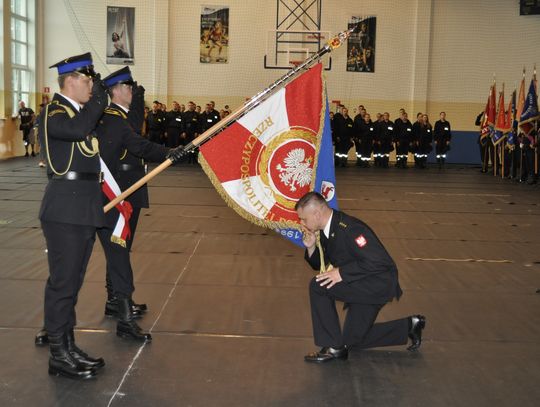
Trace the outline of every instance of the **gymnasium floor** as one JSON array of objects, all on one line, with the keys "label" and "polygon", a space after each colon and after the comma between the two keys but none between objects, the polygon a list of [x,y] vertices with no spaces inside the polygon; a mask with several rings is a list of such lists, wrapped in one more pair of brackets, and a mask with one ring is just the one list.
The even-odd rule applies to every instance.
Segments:
[{"label": "gymnasium floor", "polygon": [[35,159],[18,158],[0,162],[0,406],[9,406],[351,406],[537,406],[540,399],[540,294],[535,294],[540,285],[540,187],[521,185],[482,174],[476,168],[454,167],[445,170],[337,169],[337,192],[341,208],[371,225],[396,261],[404,294],[400,302],[387,305],[378,317],[381,321],[420,312],[428,317],[422,349],[411,355],[403,347],[351,352],[348,361],[319,365],[306,364],[302,356],[315,348],[312,341],[307,286],[312,273],[303,260],[302,251],[272,232],[247,223],[226,206],[199,168],[183,166],[168,169],[150,183],[152,209],[143,211],[132,254],[137,289],[134,300],[149,304],[149,312],[139,323],[153,333],[153,343],[145,345],[127,342],[115,336],[115,322],[104,317],[104,261],[100,244],[96,243],[79,301],[77,341],[89,354],[104,357],[107,364],[96,379],[80,383],[47,375],[48,349],[34,347],[34,334],[42,326],[43,288],[48,274],[44,242],[36,215],[47,178]]}]

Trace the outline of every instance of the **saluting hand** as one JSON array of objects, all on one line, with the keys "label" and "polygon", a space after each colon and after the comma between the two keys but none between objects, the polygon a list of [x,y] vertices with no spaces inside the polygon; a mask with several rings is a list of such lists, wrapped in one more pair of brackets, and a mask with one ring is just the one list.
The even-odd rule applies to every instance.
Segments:
[{"label": "saluting hand", "polygon": [[339,268],[329,268],[329,271],[317,275],[316,278],[316,282],[320,282],[320,286],[325,286],[328,290],[336,284],[342,281],[342,278],[339,272]]}]

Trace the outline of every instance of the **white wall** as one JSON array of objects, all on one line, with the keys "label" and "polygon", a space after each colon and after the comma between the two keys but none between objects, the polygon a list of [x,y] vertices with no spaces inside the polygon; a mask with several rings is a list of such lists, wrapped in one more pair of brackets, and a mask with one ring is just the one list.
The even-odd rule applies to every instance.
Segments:
[{"label": "white wall", "polygon": [[[352,108],[363,102],[371,113],[387,110],[394,116],[401,106],[412,112],[426,111],[433,116],[446,109],[455,129],[474,130],[472,121],[483,105],[495,71],[499,85],[505,80],[508,94],[520,78],[523,65],[527,66],[529,81],[533,64],[540,61],[540,16],[519,16],[519,3],[515,0],[412,0],[408,1],[388,0],[323,0],[322,29],[336,33],[345,29],[351,15],[377,15],[376,72],[372,74],[345,72],[346,47],[333,52],[333,70],[326,72],[329,98],[342,100]],[[228,103],[233,107],[262,89],[286,72],[264,69],[263,64],[268,30],[275,29],[276,0],[230,0],[213,2],[177,0],[118,0],[113,5],[136,7],[135,64],[132,68],[135,77],[146,86],[148,99],[159,98],[170,103],[174,98],[184,103],[191,98],[201,105],[212,98],[219,106]],[[69,1],[83,30],[77,34],[74,30],[63,0],[47,0],[44,5],[45,37],[44,59],[47,66],[66,56],[89,50],[93,52],[96,60],[96,68],[106,74],[121,66],[105,65],[106,7],[109,3],[103,0],[88,1],[74,0]],[[202,4],[220,4],[230,6],[230,40],[229,63],[221,65],[200,64],[199,59],[199,34],[200,10]],[[44,85],[55,88],[55,72],[47,69]]]}]

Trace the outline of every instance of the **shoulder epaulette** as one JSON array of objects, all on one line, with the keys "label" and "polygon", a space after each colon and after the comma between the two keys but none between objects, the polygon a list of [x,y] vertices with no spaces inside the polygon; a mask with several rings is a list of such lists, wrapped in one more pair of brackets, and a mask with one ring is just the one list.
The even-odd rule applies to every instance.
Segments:
[{"label": "shoulder epaulette", "polygon": [[127,115],[125,115],[125,113],[113,108],[109,108],[109,107],[104,110],[105,115],[106,114],[108,114],[118,116],[124,118],[122,119],[127,119]]},{"label": "shoulder epaulette", "polygon": [[339,226],[344,227],[342,228],[347,228],[347,224],[343,222],[339,222]]}]

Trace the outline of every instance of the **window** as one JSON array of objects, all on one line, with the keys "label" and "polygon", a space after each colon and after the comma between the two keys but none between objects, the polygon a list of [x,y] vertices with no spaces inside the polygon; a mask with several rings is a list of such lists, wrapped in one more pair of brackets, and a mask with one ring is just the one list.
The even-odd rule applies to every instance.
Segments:
[{"label": "window", "polygon": [[11,0],[11,60],[12,68],[13,114],[16,115],[18,110],[18,102],[21,100],[25,102],[28,107],[29,104],[30,94],[32,83],[32,71],[29,65],[29,29],[28,6],[28,0]]}]

